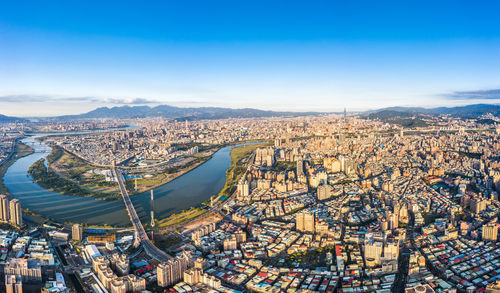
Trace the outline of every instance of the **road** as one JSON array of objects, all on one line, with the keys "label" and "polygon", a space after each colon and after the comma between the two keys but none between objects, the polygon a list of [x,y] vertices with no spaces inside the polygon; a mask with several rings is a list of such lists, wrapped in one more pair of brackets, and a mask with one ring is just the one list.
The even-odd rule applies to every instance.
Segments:
[{"label": "road", "polygon": [[[409,264],[411,249],[406,246],[406,240],[403,246],[400,251],[398,262],[398,271],[396,275],[395,280],[392,287],[392,292],[404,292],[409,270]],[[412,211],[409,211],[410,220],[407,226],[407,232],[406,238],[410,237],[411,240],[413,237],[414,219]],[[401,198],[404,198],[411,183],[414,177],[415,176],[411,176],[402,194],[401,193]]]},{"label": "road", "polygon": [[134,228],[137,237],[145,252],[151,257],[161,262],[165,262],[173,258],[154,245],[149,238],[141,222],[131,201],[127,191],[123,182],[121,174],[116,167],[112,168],[114,175],[117,180],[119,187],[121,193],[130,218]]}]

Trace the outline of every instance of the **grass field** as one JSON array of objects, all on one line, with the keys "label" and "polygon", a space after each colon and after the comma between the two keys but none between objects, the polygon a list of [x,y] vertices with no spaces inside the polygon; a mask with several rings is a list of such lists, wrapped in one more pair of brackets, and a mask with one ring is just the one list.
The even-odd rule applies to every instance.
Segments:
[{"label": "grass field", "polygon": [[[118,185],[114,182],[107,182],[104,175],[96,174],[87,171],[96,169],[103,170],[103,168],[99,168],[94,166],[74,155],[58,147],[53,147],[53,151],[48,155],[47,160],[51,168],[59,175],[64,178],[77,183],[82,189],[91,192],[87,196],[86,192],[70,193],[74,195],[98,197],[108,199],[120,199]],[[137,180],[137,190],[136,188],[135,179],[129,179],[125,180],[125,184],[130,195],[133,195],[148,191],[169,182],[208,160],[212,156],[205,154],[198,154],[198,156],[193,158],[187,158],[186,163],[181,166],[172,167],[159,171],[147,173],[134,173],[140,176]],[[148,173],[152,177],[145,177]]]},{"label": "grass field", "polygon": [[295,169],[297,165],[297,163],[295,162],[281,161],[277,161],[275,164],[274,168],[279,171],[286,171],[290,169]]},{"label": "grass field", "polygon": [[117,185],[110,182],[106,182],[103,175],[96,175],[94,179],[86,172],[96,168],[83,160],[73,155],[58,147],[53,147],[52,152],[47,156],[46,160],[49,165],[49,169],[45,168],[44,159],[37,161],[30,167],[29,172],[40,186],[53,191],[69,195],[73,195],[87,197],[94,197],[104,199],[118,199],[120,196]]},{"label": "grass field", "polygon": [[179,235],[169,233],[164,235],[159,235],[155,234],[154,236],[154,240],[153,241],[154,245],[163,250],[165,250],[169,248],[174,245],[178,244],[182,242],[182,239]]},{"label": "grass field", "polygon": [[158,221],[156,225],[156,227],[161,228],[165,228],[178,225],[185,223],[186,223],[199,216],[207,212],[207,210],[202,208],[198,208],[192,207],[191,209],[183,211],[180,213],[174,214],[170,216],[169,217]]},{"label": "grass field", "polygon": [[41,159],[31,165],[28,172],[39,185],[44,188],[57,192],[70,195],[74,195],[87,197],[99,195],[94,193],[80,185],[76,182],[67,178],[61,176],[52,169],[51,167],[47,168],[45,166],[45,159]]},{"label": "grass field", "polygon": [[197,154],[192,157],[186,157],[186,163],[180,166],[172,167],[167,167],[162,171],[151,173],[152,177],[147,178],[143,176],[139,179],[137,179],[137,191],[135,188],[135,180],[133,179],[126,180],[126,184],[127,188],[130,192],[130,195],[133,195],[148,191],[155,188],[167,183],[199,166],[211,158],[211,152],[208,156],[205,152],[205,154]]}]

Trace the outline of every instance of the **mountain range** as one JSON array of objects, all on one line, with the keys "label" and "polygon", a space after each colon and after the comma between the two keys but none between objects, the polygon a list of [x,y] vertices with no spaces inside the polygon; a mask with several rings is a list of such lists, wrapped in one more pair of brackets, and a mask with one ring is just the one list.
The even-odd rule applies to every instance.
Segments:
[{"label": "mountain range", "polygon": [[25,119],[16,117],[13,117],[7,116],[0,114],[0,123],[7,123],[22,122],[26,122],[29,120]]},{"label": "mountain range", "polygon": [[213,107],[187,108],[177,107],[166,105],[160,105],[155,107],[143,106],[122,106],[109,108],[107,107],[101,107],[86,113],[78,115],[71,115],[56,117],[65,120],[80,119],[103,118],[135,118],[158,117],[173,119],[186,120],[209,119],[240,118],[266,117],[287,116],[299,116],[317,114],[316,112],[283,112],[269,111],[247,108],[237,109]]},{"label": "mountain range", "polygon": [[[248,108],[235,109],[216,107],[185,108],[166,105],[159,105],[154,107],[146,106],[131,106],[103,107],[98,108],[89,112],[77,115],[68,115],[49,118],[51,119],[62,120],[71,120],[101,118],[113,118],[117,119],[128,118],[136,118],[161,117],[169,119],[188,120],[211,119],[238,118],[278,117],[291,116],[299,116],[321,114],[327,114],[327,112],[286,112],[270,111]],[[414,120],[422,120],[422,115],[449,115],[464,118],[476,118],[488,113],[500,118],[500,104],[473,104],[468,106],[428,108],[410,107],[392,107],[362,112],[358,114],[371,119],[389,120],[403,119],[410,125],[421,125],[425,124]],[[29,120],[21,118],[5,116],[0,114],[0,123],[16,122],[25,122]]]},{"label": "mountain range", "polygon": [[442,107],[426,109],[427,108],[403,107],[393,107],[381,109],[374,111],[368,111],[364,113],[364,116],[369,119],[378,120],[388,123],[395,124],[405,127],[424,127],[429,126],[429,115],[436,116],[447,115],[467,119],[476,119],[476,122],[484,124],[496,124],[497,122],[493,119],[487,117],[478,118],[486,114],[491,114],[496,117],[500,117],[500,105],[480,104],[475,104],[471,105],[456,107]]},{"label": "mountain range", "polygon": [[[135,118],[158,117],[183,120],[210,119],[239,118],[266,117],[291,116],[298,116],[318,114],[325,114],[317,112],[286,112],[268,111],[249,108],[236,109],[215,107],[185,108],[166,105],[160,105],[155,107],[143,106],[135,106],[101,107],[87,113],[76,115],[61,116],[56,118],[65,119],[80,119],[103,118]],[[412,107],[393,107],[370,111],[363,112],[372,117],[386,114],[391,115],[404,116],[408,118],[416,114],[437,115],[448,115],[465,118],[474,118],[489,113],[495,116],[500,116],[500,105],[492,104],[475,104],[466,106],[452,107],[424,108]]]},{"label": "mountain range", "polygon": [[449,115],[457,117],[468,118],[476,118],[479,116],[484,115],[489,113],[496,117],[500,117],[500,105],[496,104],[473,104],[471,105],[452,107],[422,108],[418,107],[391,107],[377,110],[373,111],[369,111],[366,113],[378,113],[388,111],[411,114]]}]

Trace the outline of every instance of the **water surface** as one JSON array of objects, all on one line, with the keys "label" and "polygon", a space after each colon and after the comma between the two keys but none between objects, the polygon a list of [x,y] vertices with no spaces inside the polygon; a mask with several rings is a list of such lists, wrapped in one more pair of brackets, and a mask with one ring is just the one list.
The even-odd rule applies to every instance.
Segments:
[{"label": "water surface", "polygon": [[[19,159],[8,169],[4,177],[4,184],[12,195],[20,200],[23,206],[37,213],[51,218],[59,222],[73,222],[93,224],[104,224],[126,226],[131,225],[122,200],[111,201],[95,200],[97,199],[65,195],[42,188],[34,181],[28,173],[28,168],[36,161],[47,156],[52,149],[42,142],[38,142],[34,139],[45,135],[40,134],[21,140],[25,144],[29,145],[36,151],[32,154]],[[234,146],[228,146],[217,151],[208,161],[187,173],[168,183],[159,187],[154,190],[155,199],[154,204],[155,218],[160,219],[182,210],[199,205],[221,190],[225,183],[227,170],[230,164],[230,151]],[[151,205],[150,191],[130,197],[142,222],[149,222]]]}]

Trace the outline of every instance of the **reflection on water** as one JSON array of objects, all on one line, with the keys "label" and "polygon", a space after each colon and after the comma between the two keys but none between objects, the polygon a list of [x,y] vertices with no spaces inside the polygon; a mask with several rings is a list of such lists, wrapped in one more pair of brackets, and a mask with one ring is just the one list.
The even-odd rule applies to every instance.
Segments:
[{"label": "reflection on water", "polygon": [[[60,222],[77,222],[93,224],[104,224],[129,226],[129,219],[122,201],[105,201],[65,195],[44,189],[34,182],[27,172],[29,167],[38,160],[47,156],[51,150],[47,145],[35,142],[35,138],[43,135],[23,139],[22,143],[30,145],[36,152],[18,160],[8,169],[4,177],[5,185],[14,197],[20,199],[23,206],[37,213],[51,218]],[[154,190],[154,203],[155,217],[161,219],[173,213],[198,205],[220,191],[224,186],[226,177],[225,173],[230,163],[230,150],[235,146],[223,148],[214,154],[210,160],[182,176]],[[143,222],[148,222],[151,204],[150,197],[150,191],[131,197],[137,212]]]}]

